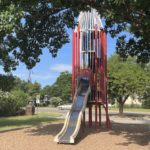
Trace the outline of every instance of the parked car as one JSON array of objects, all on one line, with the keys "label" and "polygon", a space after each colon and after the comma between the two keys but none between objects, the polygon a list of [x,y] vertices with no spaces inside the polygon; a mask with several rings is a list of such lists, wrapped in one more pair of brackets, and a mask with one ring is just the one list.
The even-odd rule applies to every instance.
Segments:
[{"label": "parked car", "polygon": [[112,106],[112,104],[108,103],[108,108],[111,108]]},{"label": "parked car", "polygon": [[[112,104],[108,103],[108,108],[109,110],[112,106]],[[103,105],[106,107],[106,104]]]},{"label": "parked car", "polygon": [[61,110],[67,110],[71,109],[72,104],[65,104],[63,105],[59,105],[57,108]]}]

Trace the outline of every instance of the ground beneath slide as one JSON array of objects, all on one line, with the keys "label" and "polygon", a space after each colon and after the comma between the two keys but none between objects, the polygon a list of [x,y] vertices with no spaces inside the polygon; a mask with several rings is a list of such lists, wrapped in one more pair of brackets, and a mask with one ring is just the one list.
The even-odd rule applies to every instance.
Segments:
[{"label": "ground beneath slide", "polygon": [[64,124],[54,124],[42,126],[40,126],[33,128],[18,129],[14,130],[0,132],[0,150],[71,150],[124,150],[148,150],[150,149],[149,144],[150,136],[150,132],[149,125],[133,124],[126,124],[114,123],[112,124],[112,128],[111,130],[107,130],[103,123],[102,127],[96,130],[93,128],[90,129],[85,127],[84,134],[81,130],[77,138],[76,144],[72,145],[60,144],[53,142],[54,136],[59,132],[63,125]]}]

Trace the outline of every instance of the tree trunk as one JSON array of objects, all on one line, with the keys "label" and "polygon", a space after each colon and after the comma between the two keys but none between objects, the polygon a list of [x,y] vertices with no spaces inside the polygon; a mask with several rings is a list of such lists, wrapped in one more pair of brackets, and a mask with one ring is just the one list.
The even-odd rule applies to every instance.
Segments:
[{"label": "tree trunk", "polygon": [[123,107],[124,103],[119,103],[119,115],[123,115]]}]

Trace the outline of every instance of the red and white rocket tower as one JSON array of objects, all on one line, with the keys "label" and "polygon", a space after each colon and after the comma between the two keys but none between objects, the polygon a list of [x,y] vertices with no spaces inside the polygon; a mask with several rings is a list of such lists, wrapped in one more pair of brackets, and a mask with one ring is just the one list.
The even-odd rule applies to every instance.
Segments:
[{"label": "red and white rocket tower", "polygon": [[[108,113],[108,109],[107,88],[107,47],[106,34],[104,30],[100,16],[96,10],[95,9],[91,9],[91,11],[85,12],[81,12],[79,16],[78,22],[78,26],[75,29],[72,35],[72,42],[73,40],[72,49],[72,95],[74,96],[77,86],[78,78],[81,76],[87,77],[90,79],[91,89],[91,93],[88,100],[87,104],[88,110],[88,122],[90,128],[93,124],[93,120],[95,120],[95,125],[96,129],[100,124],[101,126],[101,105],[104,108],[106,116],[106,125],[107,129],[110,125],[110,123]],[[83,120],[82,122],[85,126],[85,113],[84,111]],[[92,118],[92,113],[94,112],[95,114],[95,119]],[[94,107],[94,111],[92,110]]]}]

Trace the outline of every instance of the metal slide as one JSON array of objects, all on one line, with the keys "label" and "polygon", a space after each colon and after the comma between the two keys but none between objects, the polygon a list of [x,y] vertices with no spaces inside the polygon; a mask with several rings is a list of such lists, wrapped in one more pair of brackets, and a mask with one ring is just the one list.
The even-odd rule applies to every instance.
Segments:
[{"label": "metal slide", "polygon": [[89,81],[87,79],[81,78],[79,82],[79,87],[76,92],[74,98],[74,100],[71,109],[68,113],[66,117],[66,119],[64,125],[62,129],[56,136],[54,140],[55,142],[60,143],[74,143],[76,137],[79,131],[81,123],[82,115],[86,107],[88,96],[89,95],[91,90],[90,88]]}]

